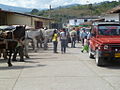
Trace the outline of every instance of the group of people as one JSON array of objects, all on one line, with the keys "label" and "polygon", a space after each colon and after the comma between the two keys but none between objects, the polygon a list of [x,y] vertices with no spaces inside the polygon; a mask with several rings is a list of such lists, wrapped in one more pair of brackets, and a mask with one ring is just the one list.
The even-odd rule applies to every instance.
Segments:
[{"label": "group of people", "polygon": [[[77,28],[78,29],[74,28],[70,31],[67,30],[63,28],[64,29],[59,30],[61,31],[54,30],[52,37],[53,47],[53,51],[54,53],[58,53],[57,51],[58,41],[60,40],[61,42],[61,51],[62,55],[64,53],[66,53],[66,49],[68,46],[69,41],[71,44],[71,48],[75,48],[76,46],[76,42],[79,42],[81,39],[82,47],[83,47],[81,51],[82,52],[86,51],[87,52],[88,52],[88,48],[90,36],[90,34],[85,31],[87,30],[83,29],[80,33],[80,30]],[[24,55],[23,48],[24,50],[24,45],[23,41],[19,39],[18,41],[17,39],[18,44],[15,50],[15,52],[13,56],[13,61],[17,61],[16,60],[17,53],[19,53],[20,59],[20,61],[24,61]],[[59,40],[58,39],[59,36]]]},{"label": "group of people", "polygon": [[88,33],[89,32],[85,32],[87,31],[83,28],[81,32],[78,28],[76,29],[77,28],[72,28],[72,30],[70,31],[67,30],[63,28],[64,29],[62,29],[59,31],[55,30],[53,34],[52,40],[53,42],[53,51],[54,53],[58,53],[57,50],[58,38],[58,36],[61,42],[61,51],[62,55],[64,53],[66,53],[66,47],[68,47],[68,43],[70,42],[71,44],[71,48],[75,48],[76,46],[76,42],[79,42],[81,40],[82,45],[82,49],[81,52],[85,52],[84,51],[88,52],[88,48],[90,36],[90,32]]},{"label": "group of people", "polygon": [[61,46],[61,53],[66,53],[67,41],[67,35],[65,29],[62,29],[60,33],[58,34],[57,30],[54,30],[52,38],[52,43],[53,41],[54,50],[53,48],[54,53],[59,53],[57,51],[58,37],[59,36],[60,36]]}]

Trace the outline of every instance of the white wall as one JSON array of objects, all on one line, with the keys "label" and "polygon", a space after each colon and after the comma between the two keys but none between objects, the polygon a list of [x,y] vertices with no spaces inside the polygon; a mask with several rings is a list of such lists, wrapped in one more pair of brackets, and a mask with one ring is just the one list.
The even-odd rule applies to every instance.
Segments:
[{"label": "white wall", "polygon": [[107,14],[102,17],[105,18],[105,21],[111,21],[112,20],[119,21],[119,14],[115,13],[117,14]]},{"label": "white wall", "polygon": [[[70,19],[69,21],[69,25],[79,25],[85,22],[83,21],[86,19]],[[87,19],[87,21],[94,20],[92,19]],[[74,21],[77,20],[77,22]]]}]

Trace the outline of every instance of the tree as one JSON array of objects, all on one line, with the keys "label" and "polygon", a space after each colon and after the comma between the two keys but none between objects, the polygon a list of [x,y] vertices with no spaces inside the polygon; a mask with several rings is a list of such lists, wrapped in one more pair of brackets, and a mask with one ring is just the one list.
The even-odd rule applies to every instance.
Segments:
[{"label": "tree", "polygon": [[38,13],[40,11],[38,9],[34,9],[30,12],[33,14],[34,13]]}]

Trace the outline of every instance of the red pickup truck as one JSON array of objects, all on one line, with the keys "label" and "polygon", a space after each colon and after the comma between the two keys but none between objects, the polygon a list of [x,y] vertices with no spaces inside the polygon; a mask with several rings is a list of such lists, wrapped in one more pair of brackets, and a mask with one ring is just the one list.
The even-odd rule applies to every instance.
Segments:
[{"label": "red pickup truck", "polygon": [[91,58],[95,58],[96,64],[99,66],[104,66],[106,65],[106,61],[114,60],[116,59],[120,59],[120,25],[119,23],[111,22],[95,22],[94,24],[93,22],[91,33],[91,37],[89,43],[89,57]]}]

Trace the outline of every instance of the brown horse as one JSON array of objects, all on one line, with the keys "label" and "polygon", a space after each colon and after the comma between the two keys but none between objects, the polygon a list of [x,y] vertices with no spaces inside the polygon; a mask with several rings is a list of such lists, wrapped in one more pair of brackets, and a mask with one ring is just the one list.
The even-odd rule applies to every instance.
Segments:
[{"label": "brown horse", "polygon": [[8,57],[9,55],[8,62],[8,66],[11,67],[12,65],[11,60],[12,52],[13,54],[17,45],[17,43],[16,39],[23,39],[25,35],[25,26],[17,26],[14,30],[10,31],[9,30],[5,36],[7,37],[2,38],[0,41],[0,49],[5,49],[7,53]]}]

